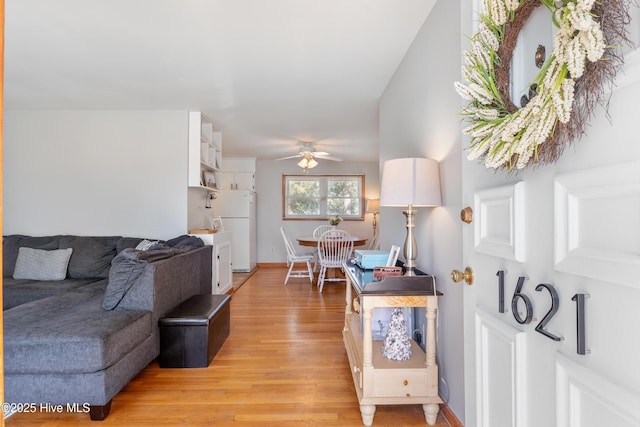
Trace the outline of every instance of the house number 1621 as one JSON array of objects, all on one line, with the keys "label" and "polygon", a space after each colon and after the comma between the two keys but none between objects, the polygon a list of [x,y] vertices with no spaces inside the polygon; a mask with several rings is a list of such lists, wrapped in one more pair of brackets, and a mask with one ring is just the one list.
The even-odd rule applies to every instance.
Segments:
[{"label": "house number 1621", "polygon": [[[524,276],[519,276],[511,301],[511,309],[515,320],[521,324],[529,324],[533,319],[534,309],[530,297],[523,292],[524,283],[526,279]],[[536,286],[535,290],[539,292],[546,290],[551,301],[551,306],[549,310],[535,328],[536,331],[555,341],[561,341],[563,338],[548,331],[546,327],[549,322],[555,315],[559,308],[559,296],[553,285],[542,283]],[[577,353],[581,355],[586,355],[585,332],[585,306],[584,301],[587,294],[575,294],[571,300],[576,302],[576,311]],[[498,311],[505,314],[505,285],[504,283],[505,271],[499,270],[496,274],[498,277]],[[524,306],[524,312],[522,315],[518,309],[519,304]]]}]

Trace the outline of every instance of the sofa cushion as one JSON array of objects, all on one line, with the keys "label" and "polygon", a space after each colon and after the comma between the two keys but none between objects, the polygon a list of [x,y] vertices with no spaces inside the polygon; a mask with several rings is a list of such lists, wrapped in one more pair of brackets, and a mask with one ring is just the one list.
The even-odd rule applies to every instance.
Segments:
[{"label": "sofa cushion", "polygon": [[94,278],[107,278],[112,260],[116,254],[116,243],[121,237],[96,237],[74,236],[60,236],[60,248],[73,248],[73,253],[69,263],[68,276],[75,279]]},{"label": "sofa cushion", "polygon": [[3,277],[13,277],[14,269],[20,247],[26,247],[38,249],[51,250],[59,248],[59,236],[34,237],[22,235],[9,235],[3,237]]},{"label": "sofa cushion", "polygon": [[151,335],[152,329],[150,312],[137,310],[120,310],[106,311],[101,308],[106,280],[92,285],[88,285],[76,291],[69,291],[61,295],[38,300],[9,309],[4,312],[5,373],[83,373],[96,372],[109,367]]},{"label": "sofa cushion", "polygon": [[71,248],[50,250],[36,249],[25,247],[20,247],[14,269],[13,278],[18,279],[43,280],[50,281],[59,281],[65,279],[70,258],[73,250]]},{"label": "sofa cushion", "polygon": [[116,252],[119,253],[123,250],[129,248],[135,248],[140,242],[144,240],[143,238],[125,237],[121,237],[116,243]]},{"label": "sofa cushion", "polygon": [[29,302],[61,294],[70,290],[78,289],[87,285],[101,280],[106,282],[106,279],[68,279],[60,281],[46,281],[24,280],[19,280],[8,277],[3,279],[3,296],[2,301],[4,310]]}]

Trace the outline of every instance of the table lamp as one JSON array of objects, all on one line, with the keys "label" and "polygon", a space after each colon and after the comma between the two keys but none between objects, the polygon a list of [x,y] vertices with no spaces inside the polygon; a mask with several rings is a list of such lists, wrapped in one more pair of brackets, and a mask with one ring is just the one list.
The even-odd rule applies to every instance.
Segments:
[{"label": "table lamp", "polygon": [[415,276],[415,261],[417,257],[418,250],[414,234],[415,223],[414,219],[417,212],[414,207],[441,206],[441,201],[439,171],[438,164],[435,160],[424,158],[402,158],[385,161],[383,165],[381,184],[380,201],[380,206],[407,207],[403,212],[406,218],[406,237],[403,250],[406,271],[404,275]]}]

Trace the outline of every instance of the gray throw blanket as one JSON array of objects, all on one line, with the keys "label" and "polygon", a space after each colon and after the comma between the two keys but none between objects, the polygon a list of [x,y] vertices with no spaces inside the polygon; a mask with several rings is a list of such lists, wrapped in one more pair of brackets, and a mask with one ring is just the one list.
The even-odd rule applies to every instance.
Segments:
[{"label": "gray throw blanket", "polygon": [[116,308],[144,270],[145,265],[152,262],[171,257],[205,245],[198,237],[184,235],[170,240],[165,243],[157,243],[147,250],[143,251],[132,248],[125,249],[115,256],[111,263],[111,267],[109,273],[109,279],[103,302],[103,308],[106,310],[112,310]]}]

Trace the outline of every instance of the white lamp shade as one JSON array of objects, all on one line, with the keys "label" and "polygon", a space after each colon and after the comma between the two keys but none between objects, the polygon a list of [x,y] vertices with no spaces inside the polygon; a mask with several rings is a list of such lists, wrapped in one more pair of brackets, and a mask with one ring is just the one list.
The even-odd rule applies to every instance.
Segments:
[{"label": "white lamp shade", "polygon": [[380,206],[397,206],[402,207],[410,205],[415,207],[424,206],[441,206],[440,184],[438,163],[434,159],[422,158],[402,158],[385,161],[383,166],[380,195]]}]

